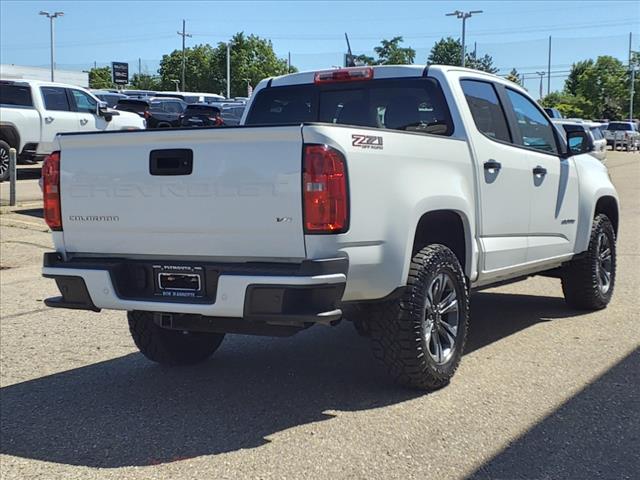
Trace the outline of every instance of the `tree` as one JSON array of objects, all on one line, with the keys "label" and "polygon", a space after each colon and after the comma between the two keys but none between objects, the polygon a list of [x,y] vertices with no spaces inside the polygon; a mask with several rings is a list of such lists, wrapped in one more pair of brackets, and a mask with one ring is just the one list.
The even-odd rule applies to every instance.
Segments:
[{"label": "tree", "polygon": [[585,69],[583,73],[579,75],[579,82],[575,92],[591,102],[593,106],[589,116],[599,118],[621,118],[625,105],[625,101],[628,102],[628,82],[626,69],[620,60],[610,56],[599,56],[591,66]]},{"label": "tree", "polygon": [[115,87],[112,78],[111,68],[107,66],[103,67],[91,68],[89,72],[89,88],[96,89],[110,89]]},{"label": "tree", "polygon": [[[431,50],[426,64],[454,65],[459,67],[462,63],[462,45],[460,40],[450,37],[440,39],[435,43]],[[465,56],[465,65],[466,67],[491,73],[495,73],[499,70],[493,66],[493,58],[487,54],[481,57],[477,58],[475,52],[467,52]]]},{"label": "tree", "polygon": [[511,81],[517,84],[521,84],[521,78],[519,74],[515,68],[513,68],[510,72],[506,77],[506,79]]},{"label": "tree", "polygon": [[388,64],[393,65],[398,65],[413,64],[416,54],[415,50],[409,47],[400,47],[400,45],[403,41],[403,36],[397,36],[389,40],[383,39],[380,46],[374,48],[374,50],[379,57],[375,64],[382,65]]},{"label": "tree", "polygon": [[565,81],[565,86],[564,88],[567,93],[574,95],[578,95],[578,87],[580,83],[580,77],[585,71],[593,66],[594,61],[590,59],[588,60],[580,61],[572,65],[571,70],[568,77]]},{"label": "tree", "polygon": [[360,66],[361,65],[376,65],[376,62],[374,58],[370,56],[364,55],[366,54],[362,54],[360,55],[354,56],[354,60],[356,65]]},{"label": "tree", "polygon": [[152,91],[161,89],[161,81],[159,78],[152,76],[148,74],[134,74],[130,82],[130,86],[134,89],[145,90],[152,90]]},{"label": "tree", "polygon": [[[246,36],[241,32],[234,35],[231,41],[231,96],[243,96],[247,94],[247,84],[254,86],[265,77],[287,74],[287,61],[277,58],[270,41],[254,35]],[[185,75],[186,90],[191,91],[219,93],[226,93],[226,59],[227,51],[226,44],[221,42],[215,47],[208,44],[198,45],[185,49],[186,64]],[[175,50],[171,53],[162,57],[159,70],[161,81],[161,87],[166,90],[175,90],[174,80],[180,79],[182,70],[182,50]],[[290,67],[289,72],[297,71],[294,67]]]},{"label": "tree", "polygon": [[493,74],[497,73],[498,70],[499,69],[493,66],[493,60],[491,56],[487,54],[477,59],[475,52],[466,54],[466,67],[471,68]]},{"label": "tree", "polygon": [[[297,72],[296,68],[292,66],[287,71],[287,61],[276,56],[271,41],[255,35],[245,36],[243,32],[239,32],[232,37],[231,44],[231,96],[246,96],[248,84],[254,86],[261,80],[267,77],[276,76]],[[221,81],[216,91],[226,91],[226,44],[220,42],[214,53],[213,66],[213,71],[220,75]]]},{"label": "tree", "polygon": [[593,107],[591,103],[582,97],[573,95],[567,92],[551,92],[540,101],[540,104],[545,107],[556,108],[567,118],[584,118],[589,117]]},{"label": "tree", "polygon": [[457,66],[461,65],[461,61],[462,57],[461,52],[461,43],[459,39],[455,39],[451,37],[441,39],[435,43],[431,50],[426,64],[452,65]]},{"label": "tree", "polygon": [[[186,85],[182,86],[181,90],[205,92],[216,92],[220,91],[220,82],[222,82],[224,77],[213,69],[213,61],[215,54],[215,50],[211,45],[203,44],[185,49],[185,80]],[[167,55],[163,55],[158,72],[161,80],[161,89],[175,91],[175,84],[174,80],[180,80],[182,73],[182,65],[183,59],[181,50],[175,50]]]}]

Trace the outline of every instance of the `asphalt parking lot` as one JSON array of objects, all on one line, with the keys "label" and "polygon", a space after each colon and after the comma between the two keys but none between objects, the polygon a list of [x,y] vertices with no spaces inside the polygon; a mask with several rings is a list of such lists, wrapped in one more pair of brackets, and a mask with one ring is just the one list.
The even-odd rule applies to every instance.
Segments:
[{"label": "asphalt parking lot", "polygon": [[589,313],[571,310],[563,303],[559,280],[540,277],[474,294],[468,346],[460,368],[449,387],[427,395],[393,386],[374,361],[367,340],[358,336],[348,321],[336,328],[316,327],[287,339],[229,336],[211,360],[197,367],[164,369],[139,355],[129,335],[124,314],[116,312],[95,313],[47,309],[41,300],[58,292],[53,282],[40,277],[41,254],[52,247],[36,203],[0,216],[0,419],[0,474],[2,479],[226,479],[369,478],[580,479],[637,479],[640,462],[640,224],[640,153],[609,152],[608,168],[621,197],[622,207],[618,254],[618,277],[613,301],[607,310]]}]

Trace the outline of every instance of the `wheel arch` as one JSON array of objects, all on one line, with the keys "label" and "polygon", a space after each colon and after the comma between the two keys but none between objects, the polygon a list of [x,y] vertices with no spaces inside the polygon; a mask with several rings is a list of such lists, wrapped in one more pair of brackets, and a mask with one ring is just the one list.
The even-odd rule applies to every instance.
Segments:
[{"label": "wheel arch", "polygon": [[456,210],[442,209],[425,212],[418,220],[415,226],[411,251],[411,258],[420,250],[427,245],[436,243],[444,245],[451,249],[458,259],[467,277],[471,277],[473,255],[470,224],[467,215],[463,212]]},{"label": "wheel arch", "polygon": [[2,124],[0,127],[0,139],[8,143],[11,148],[15,148],[19,154],[20,140],[20,136],[18,131],[14,125],[8,124]]},{"label": "wheel arch", "polygon": [[609,195],[606,195],[599,198],[596,203],[593,217],[601,213],[607,215],[612,224],[617,237],[618,232],[619,220],[619,212],[617,200],[613,196]]}]

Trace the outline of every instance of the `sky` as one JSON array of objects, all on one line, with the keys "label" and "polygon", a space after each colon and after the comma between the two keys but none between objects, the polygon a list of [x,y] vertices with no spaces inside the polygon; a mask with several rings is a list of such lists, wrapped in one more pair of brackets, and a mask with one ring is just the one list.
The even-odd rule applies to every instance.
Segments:
[{"label": "sky", "polygon": [[[342,64],[346,46],[343,33],[348,32],[354,54],[373,54],[373,49],[382,39],[403,36],[404,45],[416,49],[416,63],[424,64],[432,46],[441,37],[461,35],[461,20],[444,15],[455,10],[484,10],[467,21],[467,49],[476,48],[478,55],[491,54],[500,74],[506,74],[513,68],[526,75],[525,87],[537,94],[539,89],[539,77],[535,72],[547,70],[548,36],[552,36],[551,91],[561,89],[572,62],[607,54],[628,62],[629,34],[633,34],[633,50],[640,50],[640,1],[555,0],[551,1],[295,1],[286,2],[266,1],[100,1],[96,0],[72,1],[0,0],[0,63],[49,67],[49,20],[37,14],[40,10],[64,12],[64,16],[56,20],[56,68],[74,70],[87,70],[95,64],[103,67],[113,61],[124,61],[130,63],[130,72],[156,73],[161,56],[181,47],[181,38],[177,33],[185,19],[188,33],[187,46],[205,43],[215,44],[226,41],[236,32],[252,33],[271,40],[277,55],[285,59],[290,52],[292,64],[300,70],[319,70]],[[547,92],[547,78],[543,82],[543,94]]]}]

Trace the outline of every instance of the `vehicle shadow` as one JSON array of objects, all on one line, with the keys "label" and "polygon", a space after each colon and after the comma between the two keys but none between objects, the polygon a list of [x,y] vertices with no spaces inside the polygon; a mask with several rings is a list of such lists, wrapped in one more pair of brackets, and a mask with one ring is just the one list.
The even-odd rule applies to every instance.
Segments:
[{"label": "vehicle shadow", "polygon": [[[229,336],[211,360],[196,367],[166,369],[149,362],[137,353],[5,387],[0,390],[0,453],[66,464],[107,468],[148,465],[257,447],[270,441],[268,436],[292,427],[330,419],[333,411],[361,411],[404,402],[424,394],[394,386],[373,360],[367,340],[357,336],[349,322],[335,329],[316,327],[287,339]],[[546,319],[572,316],[560,299],[519,295],[478,293],[473,296],[474,315],[469,335],[469,351],[473,351]]]},{"label": "vehicle shadow", "polygon": [[639,347],[547,417],[470,475],[471,479],[586,479],[626,479],[637,478],[640,458],[640,357]]}]

